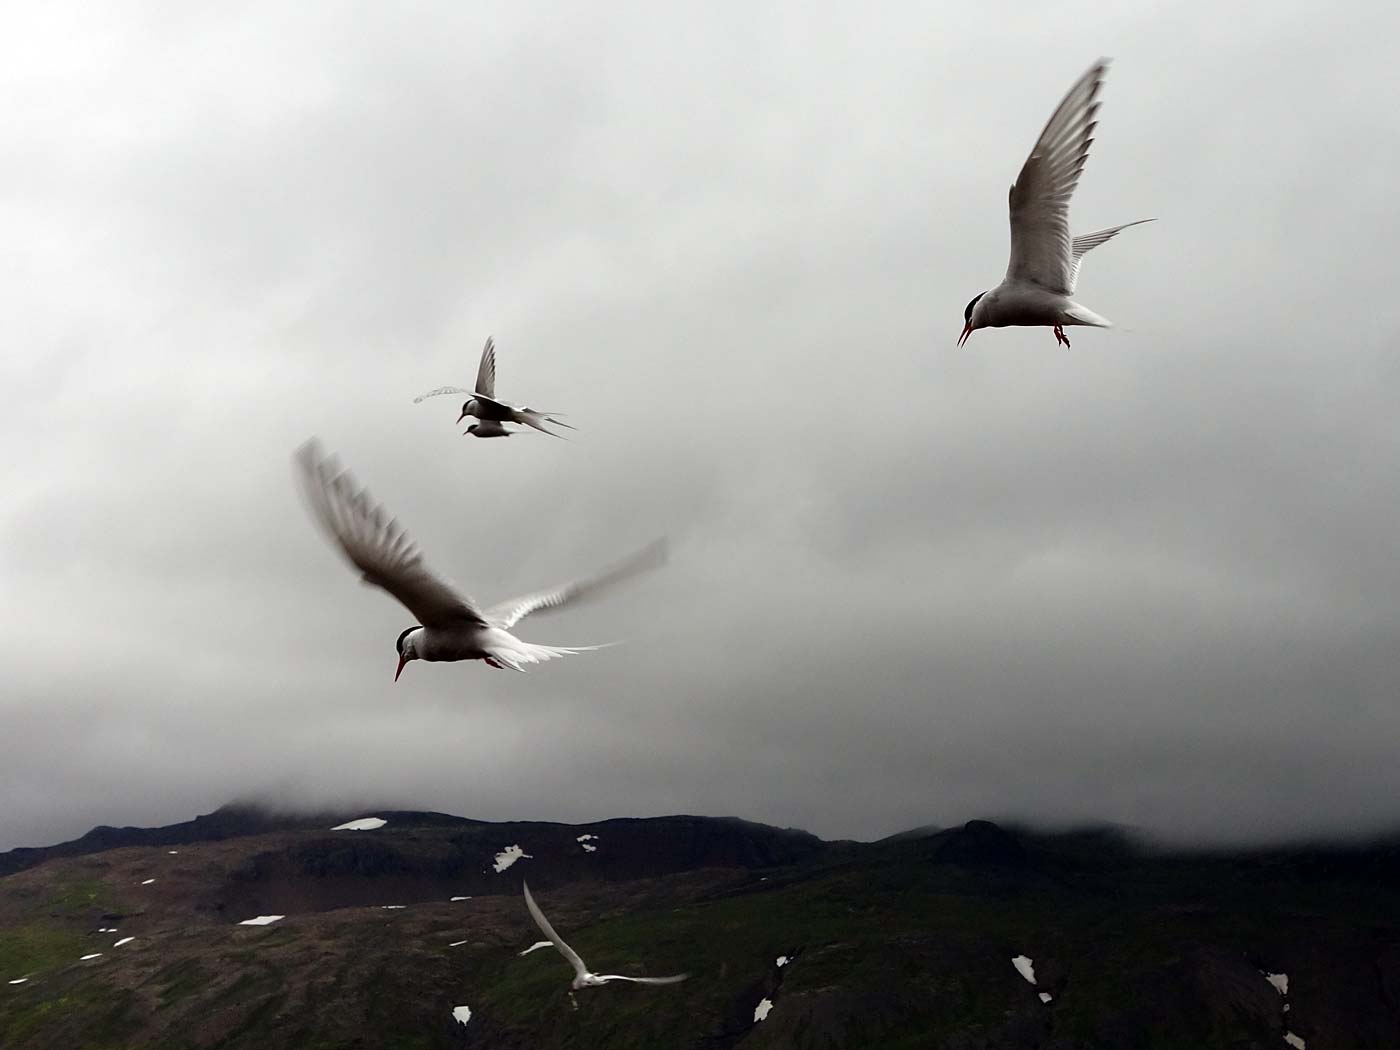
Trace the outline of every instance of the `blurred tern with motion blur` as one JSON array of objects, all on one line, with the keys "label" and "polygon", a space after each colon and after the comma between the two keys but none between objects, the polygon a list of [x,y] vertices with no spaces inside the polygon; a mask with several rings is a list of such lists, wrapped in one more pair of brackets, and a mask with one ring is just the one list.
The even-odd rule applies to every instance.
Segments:
[{"label": "blurred tern with motion blur", "polygon": [[613,981],[625,981],[642,984],[661,985],[678,983],[687,979],[688,974],[680,974],[664,977],[637,977],[618,975],[599,975],[591,973],[582,959],[557,933],[539,908],[526,884],[522,882],[527,908],[540,930],[576,971],[570,987],[570,996],[575,991],[585,987],[598,987]]},{"label": "blurred tern with motion blur", "polygon": [[1108,62],[1103,58],[1085,73],[1069,91],[1045,127],[1009,192],[1011,243],[1010,264],[1001,284],[971,299],[965,310],[965,326],[957,344],[962,347],[973,331],[987,327],[1022,326],[1052,326],[1057,342],[1069,347],[1064,326],[1112,327],[1110,321],[1072,300],[1083,255],[1126,228],[1154,220],[1144,219],[1071,238],[1068,225],[1068,206],[1088,156],[1100,103],[1098,99]]},{"label": "blurred tern with motion blur", "polygon": [[668,551],[664,540],[655,541],[622,562],[590,578],[516,598],[484,610],[425,565],[417,543],[332,456],[325,455],[314,438],[298,449],[295,457],[302,488],[317,520],[362,575],[363,582],[382,588],[404,605],[420,622],[402,631],[396,642],[398,657],[395,681],[411,660],[439,661],[482,660],[492,667],[524,671],[526,666],[585,651],[595,650],[603,646],[557,647],[525,642],[511,634],[509,629],[531,613],[561,609],[601,593],[615,583],[664,564]]},{"label": "blurred tern with motion blur", "polygon": [[510,436],[513,432],[505,429],[501,424],[512,423],[526,425],[554,437],[563,437],[545,427],[544,422],[576,430],[551,414],[526,407],[516,407],[495,398],[496,361],[493,339],[488,337],[483,349],[474,391],[452,386],[438,388],[415,398],[414,404],[435,396],[454,393],[467,393],[472,395],[463,405],[458,424],[468,416],[475,416],[481,423],[470,426],[463,436],[470,435],[483,438]]}]

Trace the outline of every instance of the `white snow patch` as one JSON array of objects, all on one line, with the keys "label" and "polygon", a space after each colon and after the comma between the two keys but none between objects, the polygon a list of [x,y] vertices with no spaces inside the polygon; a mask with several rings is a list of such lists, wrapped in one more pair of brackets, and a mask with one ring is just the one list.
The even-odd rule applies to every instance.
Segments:
[{"label": "white snow patch", "polygon": [[1284,1041],[1297,1050],[1305,1050],[1306,1044],[1304,1039],[1290,1031],[1284,1034]]},{"label": "white snow patch", "polygon": [[118,940],[113,944],[113,948],[119,947],[125,944],[129,943],[135,939],[133,936],[127,936]]},{"label": "white snow patch", "polygon": [[1052,1001],[1052,994],[1045,992],[1040,992],[1039,997],[1042,1002],[1047,1004]]},{"label": "white snow patch", "polygon": [[102,933],[114,933],[118,932],[118,928],[98,928],[97,932]]},{"label": "white snow patch", "polygon": [[1012,964],[1024,979],[1033,985],[1037,984],[1036,983],[1032,959],[1024,955],[1020,955],[1012,958]]},{"label": "white snow patch", "polygon": [[175,850],[169,850],[167,855],[178,855],[179,851]]},{"label": "white snow patch", "polygon": [[382,909],[387,910],[400,910],[408,907],[404,905],[387,905],[385,906],[381,906]]},{"label": "white snow patch", "polygon": [[466,896],[454,896],[450,898],[450,902],[459,902],[468,900],[472,899],[470,895]]},{"label": "white snow patch", "polygon": [[150,878],[143,881],[140,885],[148,885],[152,884],[156,881],[154,878]]},{"label": "white snow patch", "polygon": [[1274,986],[1281,996],[1287,996],[1289,979],[1287,974],[1279,973],[1278,974],[1265,972],[1264,975],[1270,984]]},{"label": "white snow patch", "polygon": [[285,918],[285,915],[261,915],[251,919],[241,921],[239,925],[262,926],[269,925],[280,920]]},{"label": "white snow patch", "polygon": [[79,961],[86,961],[94,959],[101,957],[102,953],[93,953],[82,956]]},{"label": "white snow patch", "polygon": [[29,981],[29,977],[23,977],[17,979],[9,980],[8,983],[10,985],[20,985]]},{"label": "white snow patch", "polygon": [[576,841],[581,844],[582,848],[588,852],[596,852],[598,847],[590,843],[600,840],[598,836],[594,834],[584,834],[577,837]]},{"label": "white snow patch", "polygon": [[789,958],[785,955],[777,957],[775,961],[776,966],[780,968],[784,966],[789,962]]},{"label": "white snow patch", "polygon": [[364,830],[373,830],[383,827],[388,823],[385,819],[377,817],[367,817],[349,821],[329,829],[334,831],[345,830],[359,831]]},{"label": "white snow patch", "polygon": [[552,942],[547,940],[534,943],[526,949],[518,953],[519,956],[525,956],[538,949],[551,947]]},{"label": "white snow patch", "polygon": [[756,1007],[754,1011],[754,1024],[767,1018],[773,1007],[773,1003],[767,998],[763,998]]},{"label": "white snow patch", "polygon": [[589,833],[588,834],[584,834],[577,837],[576,841],[581,842],[592,840],[595,841],[599,840],[599,835]]},{"label": "white snow patch", "polygon": [[508,869],[520,859],[534,859],[517,844],[506,847],[496,855],[494,861],[494,869],[496,873],[500,873]]},{"label": "white snow patch", "polygon": [[461,940],[459,941],[450,943],[448,947],[455,947],[463,945],[468,942],[465,940]]},{"label": "white snow patch", "polygon": [[454,1007],[452,1012],[453,1018],[459,1023],[465,1025],[471,1019],[471,1011],[468,1005]]}]

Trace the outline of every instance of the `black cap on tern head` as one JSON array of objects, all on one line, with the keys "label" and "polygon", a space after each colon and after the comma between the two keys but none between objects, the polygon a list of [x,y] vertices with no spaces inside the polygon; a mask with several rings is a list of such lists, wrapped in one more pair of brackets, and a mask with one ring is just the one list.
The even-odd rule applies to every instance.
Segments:
[{"label": "black cap on tern head", "polygon": [[419,629],[421,625],[414,625],[401,632],[396,641],[396,647],[399,657],[395,674],[394,679],[396,682],[404,667],[410,658],[404,653],[404,642],[408,635]]},{"label": "black cap on tern head", "polygon": [[971,318],[974,309],[979,300],[987,293],[984,291],[973,298],[967,305],[965,309],[965,326],[958,340],[958,346],[962,346],[966,341],[973,330],[973,326]]}]

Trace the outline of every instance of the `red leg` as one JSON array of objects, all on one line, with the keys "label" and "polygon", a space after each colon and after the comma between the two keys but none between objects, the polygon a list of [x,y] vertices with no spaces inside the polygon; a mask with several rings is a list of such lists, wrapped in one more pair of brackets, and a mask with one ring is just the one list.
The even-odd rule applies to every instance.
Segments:
[{"label": "red leg", "polygon": [[489,666],[496,669],[503,669],[501,665],[489,655],[483,658],[485,663]]},{"label": "red leg", "polygon": [[1053,330],[1058,344],[1063,344],[1067,349],[1071,346],[1070,342],[1064,333],[1061,325],[1057,324]]}]

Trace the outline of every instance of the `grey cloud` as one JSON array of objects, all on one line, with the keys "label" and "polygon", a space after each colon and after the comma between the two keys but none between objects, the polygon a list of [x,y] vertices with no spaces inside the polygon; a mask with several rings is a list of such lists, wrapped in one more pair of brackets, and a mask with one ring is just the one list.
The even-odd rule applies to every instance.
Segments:
[{"label": "grey cloud", "polygon": [[[485,818],[583,819],[678,811],[732,813],[854,838],[985,815],[1045,821],[1112,820],[1173,836],[1218,839],[1364,830],[1394,823],[1397,662],[1400,428],[1389,175],[1400,149],[1387,104],[1394,15],[1380,9],[1320,24],[1306,5],[1258,7],[1257,17],[1067,6],[1005,16],[888,5],[877,18],[837,5],[691,9],[427,5],[408,10],[331,3],[249,8],[241,17],[150,8],[12,14],[0,51],[10,105],[0,119],[0,211],[11,234],[0,316],[12,352],[0,359],[0,682],[0,848],[77,834],[93,823],[168,821],[249,794],[431,806]],[[663,531],[675,540],[668,571],[586,609],[528,623],[527,637],[564,644],[624,639],[627,645],[518,676],[467,666],[413,666],[392,686],[393,640],[408,614],[357,583],[309,522],[291,483],[290,450],[319,434],[422,542],[430,563],[488,601],[600,566]],[[1043,331],[991,330],[954,349],[963,304],[1005,268],[1005,189],[1061,91],[1100,52],[1114,56],[1098,139],[1072,213],[1082,230],[1157,214],[1087,260],[1080,296],[1120,325],[1059,350]],[[469,380],[483,337],[495,333],[504,395],[569,413],[575,440],[464,441],[449,398],[413,406],[423,389]]]}]

